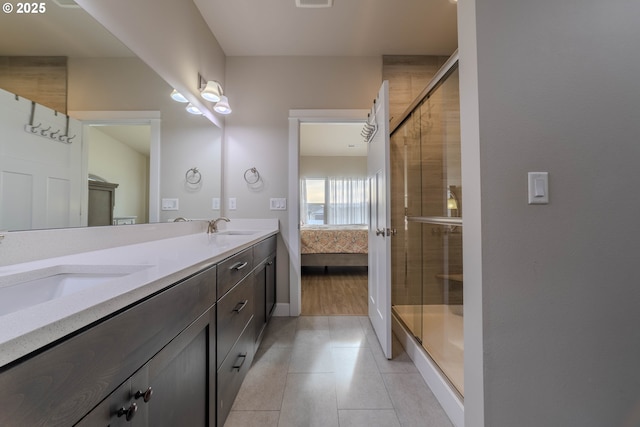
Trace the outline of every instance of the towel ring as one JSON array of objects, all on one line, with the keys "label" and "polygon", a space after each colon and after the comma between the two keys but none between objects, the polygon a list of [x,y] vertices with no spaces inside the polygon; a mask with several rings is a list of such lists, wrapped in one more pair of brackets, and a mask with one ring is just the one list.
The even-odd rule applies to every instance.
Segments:
[{"label": "towel ring", "polygon": [[254,167],[247,169],[244,174],[244,178],[247,183],[250,184],[256,184],[260,179],[260,175],[258,171],[255,167]]},{"label": "towel ring", "polygon": [[188,170],[185,175],[185,179],[187,183],[195,185],[196,184],[200,183],[201,179],[201,174],[196,167],[195,167]]}]

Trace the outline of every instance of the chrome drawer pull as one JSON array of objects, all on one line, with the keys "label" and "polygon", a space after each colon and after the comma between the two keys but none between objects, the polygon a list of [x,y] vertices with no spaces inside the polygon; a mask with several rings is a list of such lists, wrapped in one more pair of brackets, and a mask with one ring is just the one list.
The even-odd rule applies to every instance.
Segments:
[{"label": "chrome drawer pull", "polygon": [[143,398],[143,401],[146,403],[150,401],[153,394],[153,391],[151,387],[148,387],[145,391],[139,390],[136,392],[134,396],[136,399]]},{"label": "chrome drawer pull", "polygon": [[236,370],[239,372],[241,368],[246,360],[247,354],[245,353],[246,354],[241,354],[237,357],[240,359],[242,359],[239,364],[234,365],[234,366],[231,368]]},{"label": "chrome drawer pull", "polygon": [[248,262],[246,261],[244,262],[239,262],[233,265],[228,269],[232,270],[236,270],[236,271],[240,270],[244,268],[248,265]]},{"label": "chrome drawer pull", "polygon": [[130,421],[135,415],[138,409],[136,403],[131,403],[131,405],[127,408],[123,407],[118,410],[117,415],[119,418],[123,416],[125,417],[126,421]]},{"label": "chrome drawer pull", "polygon": [[233,312],[239,313],[245,308],[249,301],[250,300],[245,300],[243,301],[238,303],[234,309],[233,308]]}]

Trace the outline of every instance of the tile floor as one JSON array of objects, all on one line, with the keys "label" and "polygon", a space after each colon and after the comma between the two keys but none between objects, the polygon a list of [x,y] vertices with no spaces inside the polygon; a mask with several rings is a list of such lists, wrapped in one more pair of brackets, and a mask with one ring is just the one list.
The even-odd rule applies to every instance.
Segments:
[{"label": "tile floor", "polygon": [[398,341],[394,342],[394,358],[388,361],[383,355],[368,318],[357,316],[302,316],[297,318],[272,318],[258,352],[234,403],[224,427],[309,427],[313,426],[332,427],[382,427],[405,426],[436,427],[453,426]]}]

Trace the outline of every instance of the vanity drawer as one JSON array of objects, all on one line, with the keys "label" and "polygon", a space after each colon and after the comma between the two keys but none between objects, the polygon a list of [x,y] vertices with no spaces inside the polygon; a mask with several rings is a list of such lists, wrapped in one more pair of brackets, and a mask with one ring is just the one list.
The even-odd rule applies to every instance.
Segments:
[{"label": "vanity drawer", "polygon": [[259,243],[254,246],[253,251],[254,261],[256,265],[261,262],[268,257],[268,256],[276,251],[276,236],[272,236]]},{"label": "vanity drawer", "polygon": [[221,299],[217,302],[217,326],[218,330],[217,345],[217,366],[219,367],[229,351],[253,316],[254,308],[254,288],[253,283],[254,279],[254,275],[249,275],[230,291]]},{"label": "vanity drawer", "polygon": [[219,298],[222,296],[251,271],[253,267],[253,252],[251,247],[225,260],[218,264],[217,277],[217,293]]},{"label": "vanity drawer", "polygon": [[217,408],[218,426],[222,426],[228,415],[242,383],[252,363],[254,355],[254,327],[251,322],[244,330],[224,361],[218,370],[217,381]]}]

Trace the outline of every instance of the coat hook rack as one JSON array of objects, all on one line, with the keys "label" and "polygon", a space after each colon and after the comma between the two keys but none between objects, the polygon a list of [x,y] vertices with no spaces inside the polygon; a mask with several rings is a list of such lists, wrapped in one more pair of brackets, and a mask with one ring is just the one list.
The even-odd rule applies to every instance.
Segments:
[{"label": "coat hook rack", "polygon": [[[76,134],[71,137],[68,136],[69,130],[69,116],[66,114],[66,130],[63,135],[61,129],[51,131],[52,125],[45,129],[43,128],[41,122],[34,126],[36,107],[36,103],[32,100],[31,107],[31,111],[29,121],[25,126],[24,131],[30,134],[39,136],[59,142],[67,144],[72,144],[71,140],[75,138]],[[15,99],[19,100],[17,94]],[[57,116],[57,112],[53,113]]]}]

